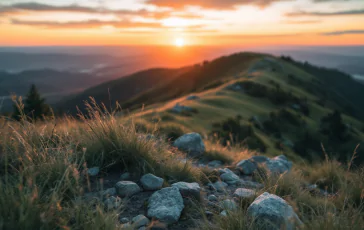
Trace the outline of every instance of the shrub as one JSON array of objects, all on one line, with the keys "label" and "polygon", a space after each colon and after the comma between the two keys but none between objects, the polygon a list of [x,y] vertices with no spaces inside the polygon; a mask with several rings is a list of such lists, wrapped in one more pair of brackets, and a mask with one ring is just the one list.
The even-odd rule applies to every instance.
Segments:
[{"label": "shrub", "polygon": [[304,122],[300,116],[295,113],[290,111],[286,109],[280,109],[280,110],[272,112],[270,112],[269,117],[269,119],[264,121],[263,124],[265,131],[271,134],[275,134],[278,138],[281,137],[281,133],[287,125],[292,125],[297,127],[301,127],[304,123]]},{"label": "shrub", "polygon": [[45,103],[45,99],[41,97],[35,85],[33,84],[32,84],[23,104],[22,101],[21,96],[17,102],[14,98],[15,103],[14,108],[13,118],[17,120],[26,119],[29,121],[33,121],[46,118],[47,117],[52,116],[52,111],[49,105]]},{"label": "shrub", "polygon": [[186,131],[182,126],[173,124],[162,124],[159,129],[158,132],[159,134],[164,135],[167,141],[173,141],[175,140],[186,133],[187,133],[187,129]]},{"label": "shrub", "polygon": [[223,145],[226,146],[232,144],[237,144],[246,145],[250,149],[258,150],[262,151],[266,151],[266,147],[263,141],[261,141],[259,137],[257,137],[251,124],[246,124],[248,125],[241,124],[241,116],[237,116],[236,118],[229,118],[219,123],[213,123],[213,129],[211,135],[216,139],[220,140]]},{"label": "shrub", "polygon": [[330,139],[340,141],[347,141],[350,137],[346,126],[343,122],[340,111],[335,110],[335,111],[325,116],[321,119],[321,123],[320,130],[323,134],[327,135]]},{"label": "shrub", "polygon": [[322,159],[323,155],[322,154],[313,156],[309,154],[313,151],[318,153],[322,152],[321,144],[320,140],[317,136],[317,135],[306,131],[299,140],[295,143],[294,147],[294,151],[300,155],[304,157],[309,160],[318,159]]}]

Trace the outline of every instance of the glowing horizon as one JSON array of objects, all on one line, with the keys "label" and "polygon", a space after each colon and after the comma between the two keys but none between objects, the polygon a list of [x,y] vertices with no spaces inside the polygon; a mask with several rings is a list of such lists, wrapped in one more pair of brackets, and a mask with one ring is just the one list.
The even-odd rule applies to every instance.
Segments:
[{"label": "glowing horizon", "polygon": [[161,0],[79,0],[76,5],[73,0],[65,0],[56,2],[49,0],[35,0],[31,2],[23,0],[3,0],[0,4],[0,29],[3,33],[0,37],[0,46],[93,45],[177,45],[176,38],[183,38],[183,45],[245,45],[249,46],[260,45],[364,45],[364,1],[358,0],[328,0],[324,1],[310,0],[266,0],[262,1],[234,0],[228,1],[212,0],[208,1],[198,0],[177,0],[173,1]]}]

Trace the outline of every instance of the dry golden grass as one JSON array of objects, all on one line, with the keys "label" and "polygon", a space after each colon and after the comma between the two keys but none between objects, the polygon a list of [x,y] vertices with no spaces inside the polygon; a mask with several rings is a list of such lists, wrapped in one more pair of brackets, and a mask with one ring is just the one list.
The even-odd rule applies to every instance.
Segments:
[{"label": "dry golden grass", "polygon": [[[211,171],[194,168],[190,162],[182,163],[177,159],[179,153],[174,151],[165,140],[147,139],[144,133],[138,131],[132,118],[127,122],[115,117],[113,113],[105,112],[105,108],[98,106],[94,103],[89,105],[89,114],[81,115],[79,120],[68,118],[31,123],[26,121],[12,122],[2,118],[0,125],[0,229],[120,229],[117,219],[117,212],[106,212],[100,204],[91,204],[80,201],[76,202],[76,198],[88,191],[88,178],[85,172],[88,167],[99,166],[102,172],[121,172],[126,170],[141,174],[151,172],[170,181],[197,181],[203,183],[208,181]],[[330,159],[326,161],[300,167],[296,164],[292,171],[279,177],[264,176],[263,172],[260,180],[265,186],[259,193],[266,191],[281,196],[291,204],[305,224],[304,229],[362,229],[364,225],[363,199],[364,195],[364,168],[353,168],[349,170],[347,166]],[[215,216],[212,221],[200,218],[199,223],[200,229],[254,229],[246,217],[246,210],[248,203],[244,202],[238,211],[231,213],[227,217]],[[207,150],[205,157],[209,160],[221,160],[228,165],[257,154],[237,147],[225,147],[206,141]],[[311,194],[304,186],[307,183],[317,183],[320,187],[336,194],[328,197]]]}]

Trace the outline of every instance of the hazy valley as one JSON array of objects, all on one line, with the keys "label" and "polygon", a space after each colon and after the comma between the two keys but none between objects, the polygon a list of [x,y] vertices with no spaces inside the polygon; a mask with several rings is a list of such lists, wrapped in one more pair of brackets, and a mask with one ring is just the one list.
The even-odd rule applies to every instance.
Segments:
[{"label": "hazy valley", "polygon": [[[0,52],[0,95],[2,103],[2,111],[11,111],[11,95],[15,94],[23,97],[32,83],[36,84],[41,92],[51,104],[58,103],[62,98],[79,93],[93,86],[134,73],[148,68],[159,67],[175,68],[190,65],[215,58],[235,52],[239,52],[243,48],[209,47],[187,47],[183,50],[169,47],[61,47],[29,47],[9,48],[1,47]],[[364,62],[363,47],[307,47],[260,47],[258,48],[244,48],[244,50],[263,53],[271,53],[275,55],[288,55],[302,62],[307,61],[315,65],[338,69],[347,73],[360,81],[364,74],[364,70],[361,64]]]}]

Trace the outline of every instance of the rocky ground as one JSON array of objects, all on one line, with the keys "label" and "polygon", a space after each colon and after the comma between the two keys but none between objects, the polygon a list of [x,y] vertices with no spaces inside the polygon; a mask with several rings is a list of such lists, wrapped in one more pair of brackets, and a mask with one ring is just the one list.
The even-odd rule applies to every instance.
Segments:
[{"label": "rocky ground", "polygon": [[[210,220],[213,215],[226,216],[237,210],[242,203],[248,203],[247,213],[253,223],[264,229],[280,228],[293,229],[302,223],[290,205],[281,197],[262,191],[264,186],[251,175],[256,174],[278,176],[291,170],[293,164],[283,155],[272,158],[261,156],[254,156],[249,159],[243,159],[235,165],[227,167],[218,161],[212,161],[205,165],[195,162],[195,167],[206,167],[212,169],[218,176],[217,180],[204,183],[189,183],[181,181],[176,183],[169,182],[152,174],[146,174],[139,178],[126,172],[121,175],[113,175],[101,176],[97,167],[87,170],[93,184],[103,177],[104,189],[93,188],[93,192],[85,194],[84,199],[103,203],[106,210],[120,212],[119,220],[125,229],[183,229],[198,228],[198,221],[204,218]],[[174,142],[174,146],[183,151],[187,152],[189,156],[198,157],[206,150],[200,134],[190,133],[179,138]],[[315,185],[307,185],[307,189],[316,190]]]}]

